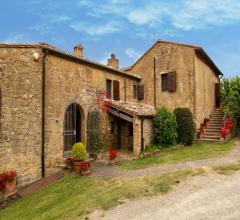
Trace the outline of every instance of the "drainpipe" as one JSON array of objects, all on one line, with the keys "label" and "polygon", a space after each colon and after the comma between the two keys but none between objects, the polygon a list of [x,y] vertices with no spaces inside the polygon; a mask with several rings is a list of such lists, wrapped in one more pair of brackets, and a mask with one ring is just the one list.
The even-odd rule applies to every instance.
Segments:
[{"label": "drainpipe", "polygon": [[42,178],[46,177],[45,176],[45,81],[46,65],[46,58],[48,53],[47,49],[43,49],[43,54],[44,52],[42,63],[42,127],[41,134],[42,138],[41,153],[41,168]]},{"label": "drainpipe", "polygon": [[144,120],[145,119],[141,118],[141,153],[144,149],[144,143],[143,130],[143,126]]},{"label": "drainpipe", "polygon": [[126,79],[124,77],[124,91],[125,95],[124,93],[124,99],[126,103]]},{"label": "drainpipe", "polygon": [[156,108],[156,58],[155,55],[153,60],[154,68],[154,83],[153,81],[154,89],[154,108]]}]

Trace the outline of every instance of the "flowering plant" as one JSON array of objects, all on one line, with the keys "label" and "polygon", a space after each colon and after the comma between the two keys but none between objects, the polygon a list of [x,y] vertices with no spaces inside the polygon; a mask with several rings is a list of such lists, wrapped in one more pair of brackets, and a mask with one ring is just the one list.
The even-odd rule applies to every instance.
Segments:
[{"label": "flowering plant", "polygon": [[225,129],[231,129],[233,126],[231,120],[228,118],[225,123]]},{"label": "flowering plant", "polygon": [[109,156],[111,160],[115,159],[117,156],[117,150],[115,148],[111,148],[109,151]]},{"label": "flowering plant", "polygon": [[229,130],[225,128],[221,128],[220,131],[221,136],[224,138],[229,134]]},{"label": "flowering plant", "polygon": [[71,157],[69,157],[65,159],[65,163],[67,167],[71,167],[74,166],[74,159]]},{"label": "flowering plant", "polygon": [[0,191],[3,191],[7,183],[7,182],[11,182],[15,179],[17,175],[16,171],[11,171],[9,172],[4,172],[0,173]]}]

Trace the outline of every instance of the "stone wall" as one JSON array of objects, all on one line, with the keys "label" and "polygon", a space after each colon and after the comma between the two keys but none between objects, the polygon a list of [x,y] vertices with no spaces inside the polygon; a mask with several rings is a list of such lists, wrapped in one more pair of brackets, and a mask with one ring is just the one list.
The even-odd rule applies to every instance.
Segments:
[{"label": "stone wall", "polygon": [[196,55],[195,56],[195,78],[196,92],[195,97],[196,95],[196,124],[198,129],[200,125],[200,123],[203,123],[204,117],[209,118],[210,115],[213,111],[215,107],[215,83],[219,83],[219,79],[218,77],[210,67],[200,58]]},{"label": "stone wall", "polygon": [[0,48],[0,69],[1,105],[1,114],[0,165],[0,171],[16,170],[18,174],[18,179],[21,186],[29,182],[31,182],[41,177],[41,161],[40,159],[41,151],[41,87],[42,67],[41,62],[35,62],[33,59],[33,53],[36,52],[41,53],[40,49],[34,48]]},{"label": "stone wall", "polygon": [[[194,49],[190,47],[181,46],[167,43],[163,43],[159,42],[159,43],[143,56],[129,71],[139,74],[141,76],[142,80],[141,84],[144,84],[145,96],[141,102],[146,103],[144,104],[154,105],[154,56],[156,59],[156,101],[157,107],[165,106],[172,111],[176,107],[189,107],[193,112],[194,96]],[[161,74],[167,73],[172,71],[176,71],[176,92],[162,92],[161,83]]]},{"label": "stone wall", "polygon": [[144,147],[148,146],[148,145],[152,144],[153,140],[153,135],[154,137],[153,131],[153,127],[152,120],[149,118],[145,118],[143,124],[144,122],[143,126],[144,126],[143,130],[144,128],[143,132],[144,130],[143,134],[144,140]]},{"label": "stone wall", "polygon": [[[78,63],[64,59],[49,55],[46,62],[47,69],[46,74],[46,118],[45,116],[46,128],[45,132],[46,138],[46,161],[47,173],[49,174],[54,172],[56,167],[62,163],[63,151],[63,135],[64,113],[69,104],[75,102],[81,106],[83,114],[82,115],[82,142],[86,144],[86,122],[89,109],[97,103],[97,92],[100,90],[105,90],[106,86],[106,79],[115,80],[119,81],[120,87],[120,99],[125,100],[125,78],[128,83],[126,89],[126,96],[129,97],[133,96],[133,90],[132,88],[134,83],[138,83],[138,81],[131,78],[115,74],[109,71],[105,71],[94,66]],[[112,141],[108,141],[109,137],[111,137],[109,115],[104,112],[101,117],[102,121],[102,129],[101,129],[104,147],[109,148]]]},{"label": "stone wall", "polygon": [[[8,47],[0,48],[0,71],[1,105],[0,160],[0,171],[15,169],[18,173],[19,186],[32,182],[37,179],[41,178],[41,157],[42,97],[42,59],[43,55],[41,50],[38,46],[26,47]],[[131,77],[126,76],[91,65],[78,63],[51,55],[47,55],[46,61],[45,114],[45,143],[46,175],[54,173],[63,162],[63,137],[64,115],[67,108],[71,103],[75,102],[81,106],[82,126],[81,141],[86,144],[86,122],[89,112],[92,107],[97,105],[97,91],[106,89],[106,79],[115,80],[119,81],[120,85],[120,100],[132,101],[133,97],[133,84],[137,84],[140,82]],[[104,147],[109,148],[112,144],[107,137],[111,137],[109,119],[111,116],[107,113],[101,112],[101,120],[102,136]],[[33,52],[39,52],[40,58],[36,63],[33,59]]]}]

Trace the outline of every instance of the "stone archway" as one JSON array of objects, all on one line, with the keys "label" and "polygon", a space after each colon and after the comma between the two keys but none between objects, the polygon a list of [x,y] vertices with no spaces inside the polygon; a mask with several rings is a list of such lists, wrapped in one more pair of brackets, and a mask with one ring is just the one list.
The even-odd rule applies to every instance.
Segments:
[{"label": "stone archway", "polygon": [[64,119],[64,152],[70,151],[71,150],[73,145],[78,142],[85,142],[84,139],[84,112],[81,106],[78,104],[74,102],[75,103],[71,103],[67,108],[65,112]]}]

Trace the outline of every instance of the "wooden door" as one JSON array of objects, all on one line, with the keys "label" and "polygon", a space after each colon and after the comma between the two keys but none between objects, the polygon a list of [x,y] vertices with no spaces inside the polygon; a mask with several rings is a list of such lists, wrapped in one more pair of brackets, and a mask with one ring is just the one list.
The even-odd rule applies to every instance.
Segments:
[{"label": "wooden door", "polygon": [[220,107],[220,83],[215,83],[215,107],[218,108]]}]

